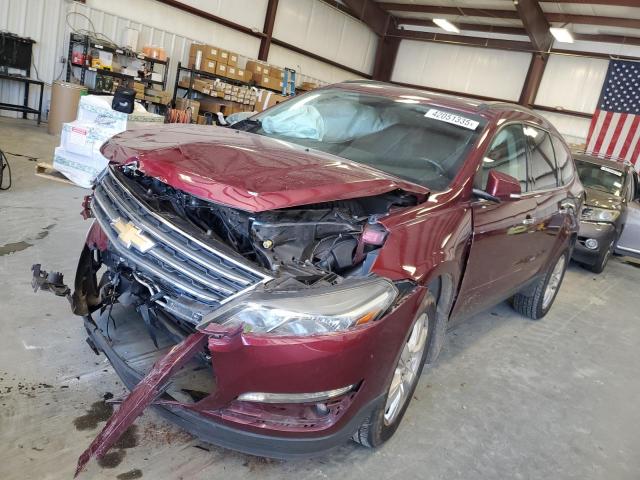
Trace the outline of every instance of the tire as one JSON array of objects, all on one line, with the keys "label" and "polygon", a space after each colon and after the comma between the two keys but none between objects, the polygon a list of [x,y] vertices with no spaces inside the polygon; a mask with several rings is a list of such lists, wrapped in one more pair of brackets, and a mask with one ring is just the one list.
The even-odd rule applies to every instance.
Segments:
[{"label": "tire", "polygon": [[[540,319],[546,315],[550,309],[561,286],[569,260],[569,252],[565,251],[551,263],[548,270],[534,286],[532,290],[526,293],[517,293],[513,298],[513,308],[519,313],[531,319],[536,320]],[[550,297],[546,298],[545,294],[550,287],[551,290]],[[555,288],[550,286],[551,281],[555,286]]]},{"label": "tire", "polygon": [[[410,403],[421,374],[434,337],[436,314],[436,306],[435,299],[428,291],[420,309],[414,320],[405,340],[402,345],[403,350],[399,356],[397,365],[387,388],[385,402],[372,411],[352,437],[354,441],[370,448],[378,447],[388,440],[396,431]],[[409,347],[419,322],[423,322],[427,329],[424,345],[415,374],[406,388],[407,394],[403,396],[404,399],[402,405],[397,404],[392,412],[388,404],[392,387],[402,359],[405,347]],[[391,417],[390,412],[395,414]],[[401,382],[402,387],[405,384]]]},{"label": "tire", "polygon": [[609,260],[614,249],[614,243],[613,240],[608,247],[600,256],[596,264],[588,266],[589,270],[590,270],[594,273],[599,274],[603,272]]}]

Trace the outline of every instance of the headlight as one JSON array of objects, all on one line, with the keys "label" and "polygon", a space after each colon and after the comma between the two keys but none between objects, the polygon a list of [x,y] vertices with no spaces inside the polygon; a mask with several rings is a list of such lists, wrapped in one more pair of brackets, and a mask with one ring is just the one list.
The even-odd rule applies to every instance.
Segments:
[{"label": "headlight", "polygon": [[[301,336],[330,333],[341,331],[376,320],[386,312],[398,295],[396,287],[390,282],[381,278],[370,278],[331,287],[304,290],[297,292],[267,293],[256,296],[230,312],[229,317],[220,323],[226,325],[243,324],[245,332],[275,335],[286,335]],[[203,328],[202,323],[198,328]]]},{"label": "headlight", "polygon": [[585,221],[598,222],[614,222],[618,217],[620,213],[618,210],[605,209],[592,207],[585,207],[582,211],[581,216],[581,220]]}]

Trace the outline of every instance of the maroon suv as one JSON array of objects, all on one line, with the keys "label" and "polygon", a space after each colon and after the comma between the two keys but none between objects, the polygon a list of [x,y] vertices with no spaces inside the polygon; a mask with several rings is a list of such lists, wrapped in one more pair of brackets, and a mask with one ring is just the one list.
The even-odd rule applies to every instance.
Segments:
[{"label": "maroon suv", "polygon": [[[395,433],[425,364],[435,361],[448,329],[457,321],[512,297],[515,310],[536,320],[546,315],[554,300],[576,239],[582,192],[567,146],[553,126],[528,109],[505,103],[483,103],[372,82],[347,82],[306,93],[228,128],[173,125],[118,134],[101,149],[111,163],[85,204],[85,215],[95,217],[80,258],[72,300],[74,313],[83,316],[90,346],[106,355],[131,392],[78,463],[80,469],[92,455],[103,455],[146,406],[154,404],[164,416],[206,441],[249,453],[277,457],[301,456],[324,451],[351,438],[375,448]],[[59,277],[35,270],[34,285],[66,293]]]}]

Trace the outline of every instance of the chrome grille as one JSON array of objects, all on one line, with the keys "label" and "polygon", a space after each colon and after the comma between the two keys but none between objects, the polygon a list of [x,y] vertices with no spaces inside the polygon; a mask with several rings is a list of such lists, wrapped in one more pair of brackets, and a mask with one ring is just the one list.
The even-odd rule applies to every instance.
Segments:
[{"label": "chrome grille", "polygon": [[[212,306],[218,306],[270,279],[267,275],[242,263],[183,231],[164,217],[150,209],[135,197],[118,177],[113,166],[95,189],[92,207],[94,215],[108,238],[113,250],[136,270],[160,283],[162,290],[188,296],[197,301]],[[132,245],[128,248],[118,237],[119,233],[113,226],[119,219],[125,222],[130,222],[155,243],[151,248],[143,252]]]}]

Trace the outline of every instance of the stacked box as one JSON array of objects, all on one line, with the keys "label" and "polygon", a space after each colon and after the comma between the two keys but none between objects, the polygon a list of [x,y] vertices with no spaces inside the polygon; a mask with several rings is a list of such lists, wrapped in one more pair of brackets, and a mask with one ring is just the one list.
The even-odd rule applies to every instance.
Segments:
[{"label": "stacked box", "polygon": [[55,149],[53,164],[54,168],[82,187],[89,188],[95,178],[106,166],[108,162],[100,153],[100,149],[104,142],[113,136],[125,130],[151,126],[163,123],[165,117],[148,113],[142,106],[136,102],[134,112],[130,114],[114,111],[111,107],[112,97],[88,95],[80,98],[77,117],[75,121],[63,124],[60,146]]},{"label": "stacked box", "polygon": [[180,110],[186,110],[191,107],[191,118],[196,120],[200,107],[200,102],[196,100],[192,100],[183,98],[176,98],[176,108]]}]

